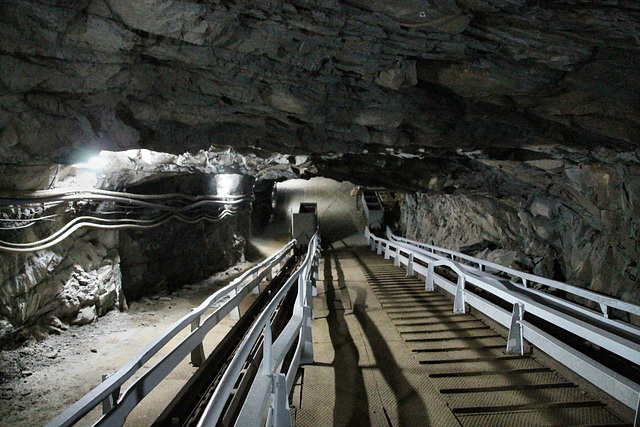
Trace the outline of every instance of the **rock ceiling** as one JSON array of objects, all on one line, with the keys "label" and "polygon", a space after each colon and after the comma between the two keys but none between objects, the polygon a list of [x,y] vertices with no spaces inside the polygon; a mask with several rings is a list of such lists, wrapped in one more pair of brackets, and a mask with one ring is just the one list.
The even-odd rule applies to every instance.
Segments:
[{"label": "rock ceiling", "polygon": [[198,0],[4,0],[0,5],[0,163],[6,168],[74,162],[91,152],[140,148],[176,154],[226,150],[266,158],[276,155],[307,156],[318,174],[403,188],[441,188],[446,180],[481,186],[507,161],[537,162],[543,172],[568,162],[621,162],[637,167],[640,141],[640,5],[634,0],[557,0],[549,3],[531,0],[288,0]]}]

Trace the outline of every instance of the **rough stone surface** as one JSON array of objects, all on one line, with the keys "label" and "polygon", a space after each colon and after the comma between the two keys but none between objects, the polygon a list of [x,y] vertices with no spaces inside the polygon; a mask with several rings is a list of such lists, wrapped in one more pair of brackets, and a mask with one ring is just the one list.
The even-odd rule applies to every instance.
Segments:
[{"label": "rough stone surface", "polygon": [[44,338],[50,333],[58,333],[64,325],[61,321],[69,322],[77,318],[80,312],[86,313],[85,309],[102,316],[111,309],[127,307],[121,291],[120,259],[117,248],[118,241],[117,232],[104,230],[86,230],[77,232],[68,239],[57,245],[34,253],[20,254],[0,253],[0,310],[1,330],[0,340],[8,345],[25,340],[31,337]]},{"label": "rough stone surface", "polygon": [[293,154],[315,154],[377,152],[385,145],[454,151],[456,147],[563,145],[588,149],[597,146],[630,148],[637,145],[640,135],[640,79],[638,75],[640,7],[633,1],[610,2],[605,8],[594,2],[546,2],[477,0],[430,2],[411,0],[338,2],[334,0],[256,1],[142,1],[100,0],[71,2],[8,0],[1,4],[0,83],[3,88],[0,119],[0,161],[7,163],[49,163],[54,159],[69,159],[86,150],[146,148],[178,154],[219,146]]},{"label": "rough stone surface", "polygon": [[[589,288],[636,304],[640,303],[640,279],[637,262],[640,255],[640,201],[637,196],[640,192],[640,181],[637,169],[630,168],[621,161],[616,166],[591,163],[569,165],[554,172],[529,170],[520,163],[504,164],[507,176],[500,184],[486,183],[493,191],[471,192],[457,188],[449,194],[442,192],[407,195],[402,206],[402,228],[408,236],[440,246],[456,249],[479,242],[491,243],[495,250],[481,251],[481,257],[503,264]],[[523,184],[524,176],[531,184]],[[509,176],[518,179],[508,181]]]},{"label": "rough stone surface", "polygon": [[150,294],[175,291],[185,284],[194,283],[244,260],[244,250],[249,234],[250,215],[246,213],[224,219],[218,223],[199,223],[195,225],[172,222],[151,231],[132,231],[128,230],[120,232],[120,253],[122,258],[123,290],[128,300],[134,300]]},{"label": "rough stone surface", "polygon": [[[631,0],[607,1],[451,0],[432,2],[413,0],[264,0],[260,1],[96,0],[4,0],[0,5],[0,181],[2,189],[49,188],[61,173],[56,165],[73,163],[101,150],[145,149],[168,153],[171,158],[149,167],[141,155],[132,156],[131,165],[107,181],[121,186],[143,182],[164,171],[241,172],[269,179],[315,174],[422,194],[408,197],[405,208],[420,222],[406,227],[441,243],[472,244],[486,237],[502,250],[526,254],[538,271],[561,273],[569,280],[631,300],[637,299],[640,144],[640,4]],[[438,233],[434,223],[448,228]]]},{"label": "rough stone surface", "polygon": [[[148,230],[108,230],[80,229],[61,242],[47,249],[21,254],[0,252],[0,346],[11,346],[33,337],[40,339],[51,333],[58,333],[66,327],[65,323],[80,325],[91,323],[114,308],[127,309],[126,299],[136,299],[152,293],[171,292],[186,283],[194,283],[243,260],[245,244],[249,236],[250,209],[243,205],[237,214],[226,217],[220,221],[182,222],[175,219]],[[3,207],[0,218],[12,220],[18,218],[28,224],[31,217],[50,217],[50,221],[35,221],[26,228],[6,228],[8,224],[21,224],[14,222],[3,222],[0,239],[16,243],[37,241],[51,235],[71,219],[114,209],[107,204],[80,201],[72,203],[50,204],[49,208],[42,204]],[[118,174],[115,180],[103,176],[105,186],[112,188],[124,180],[130,183],[142,181],[147,183],[129,187],[131,191],[146,194],[180,193],[194,195],[215,194],[217,176],[194,174],[172,175],[164,179],[159,172],[150,176],[141,170],[140,179],[126,179],[126,173]],[[238,187],[232,194],[245,194],[253,186],[253,178],[235,175]],[[206,206],[192,211],[186,211],[185,215],[193,214],[193,218],[206,214],[217,217],[217,208],[210,212]],[[143,219],[158,213],[148,209],[132,213]]]}]

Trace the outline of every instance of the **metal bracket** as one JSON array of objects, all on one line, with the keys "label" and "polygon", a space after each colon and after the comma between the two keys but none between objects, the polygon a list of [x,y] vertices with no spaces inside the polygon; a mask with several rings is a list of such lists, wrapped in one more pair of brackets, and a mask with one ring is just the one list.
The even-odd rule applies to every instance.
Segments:
[{"label": "metal bracket", "polygon": [[608,306],[604,304],[600,303],[601,310],[603,314],[604,318],[609,318]]},{"label": "metal bracket", "polygon": [[411,252],[409,255],[407,266],[406,276],[414,276],[414,270],[413,266],[414,260],[414,254]]},{"label": "metal bracket", "polygon": [[434,267],[433,262],[430,262],[428,266],[428,270],[425,281],[425,291],[427,291],[431,292],[435,290],[434,285]]},{"label": "metal bracket", "polygon": [[[236,321],[240,319],[240,306],[239,304],[234,308],[232,309],[229,315],[230,319]],[[229,293],[230,297],[233,298],[238,293],[237,288],[235,289]]]},{"label": "metal bracket", "polygon": [[311,306],[303,306],[303,322],[300,333],[300,338],[303,342],[303,346],[302,353],[300,360],[300,364],[314,364],[314,354],[312,336],[312,330],[311,325],[313,312]]},{"label": "metal bracket", "polygon": [[[205,354],[203,344],[201,341],[191,352],[191,362],[194,367],[200,367],[204,363],[205,359]],[[197,317],[191,324],[191,332],[193,332],[200,327],[200,317]]]},{"label": "metal bracket", "polygon": [[508,353],[516,353],[522,355],[524,354],[524,347],[522,323],[524,312],[524,304],[517,302],[513,304],[513,309],[506,349]]},{"label": "metal bracket", "polygon": [[458,278],[455,297],[454,302],[453,312],[457,314],[463,314],[466,312],[465,307],[465,285],[466,281],[463,275],[459,275]]},{"label": "metal bracket", "polygon": [[274,374],[273,379],[273,401],[272,405],[273,417],[273,427],[292,427],[290,409],[288,399],[286,380],[286,376],[283,372],[278,374]]},{"label": "metal bracket", "polygon": [[638,402],[638,403],[634,420],[634,427],[640,427],[640,396]]},{"label": "metal bracket", "polygon": [[[114,392],[105,398],[102,402],[102,413],[103,415],[110,411],[116,404],[118,400],[120,393],[120,386],[114,390]],[[102,383],[111,375],[109,374],[102,374]]]},{"label": "metal bracket", "polygon": [[[260,287],[259,283],[253,288],[252,292],[253,294],[258,295],[260,294]],[[253,276],[253,280],[257,279],[258,275],[258,272],[255,272]]]}]

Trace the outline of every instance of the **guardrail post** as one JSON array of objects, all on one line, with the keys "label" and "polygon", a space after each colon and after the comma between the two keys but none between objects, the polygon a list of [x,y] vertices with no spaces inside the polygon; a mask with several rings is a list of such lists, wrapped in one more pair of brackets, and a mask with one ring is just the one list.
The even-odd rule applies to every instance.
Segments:
[{"label": "guardrail post", "polygon": [[[260,294],[260,290],[259,283],[253,288],[252,292],[253,294],[258,295]],[[256,271],[253,276],[253,280],[257,279],[258,275],[258,272]]]},{"label": "guardrail post", "polygon": [[263,374],[268,376],[272,375],[272,338],[272,333],[270,321],[271,320],[267,319],[264,329],[263,352],[263,361],[262,359],[263,366]]},{"label": "guardrail post", "polygon": [[286,378],[285,374],[280,373],[273,376],[273,402],[272,406],[273,414],[273,425],[276,427],[291,427],[291,417],[287,391]]},{"label": "guardrail post", "polygon": [[456,290],[456,294],[454,300],[454,305],[453,312],[458,313],[465,314],[465,279],[463,275],[459,273]]},{"label": "guardrail post", "polygon": [[394,262],[394,266],[399,267],[400,267],[400,247],[398,246],[396,246],[395,257]]},{"label": "guardrail post", "polygon": [[312,307],[305,305],[303,308],[303,321],[301,329],[301,339],[303,342],[303,347],[301,356],[300,360],[300,364],[314,364],[314,354],[312,338],[312,329],[311,325],[312,321]]},{"label": "guardrail post", "polygon": [[608,307],[607,305],[600,303],[601,310],[605,318],[609,318]]},{"label": "guardrail post", "polygon": [[382,242],[380,239],[377,243],[377,254],[380,255],[382,254]]},{"label": "guardrail post", "polygon": [[[231,311],[229,315],[231,320],[232,320],[236,321],[240,319],[240,312],[239,305],[234,308]],[[231,298],[233,298],[236,294],[237,296],[237,288],[234,289],[234,290],[229,293]]]},{"label": "guardrail post", "polygon": [[375,246],[376,242],[375,241],[372,236],[371,238],[370,236],[370,243],[371,251],[374,251],[375,250]]},{"label": "guardrail post", "polygon": [[[200,367],[204,363],[205,357],[204,347],[202,341],[191,351],[191,362],[194,367]],[[197,317],[191,324],[191,332],[193,332],[199,328],[200,324],[200,317]]]},{"label": "guardrail post", "polygon": [[425,291],[427,291],[431,292],[435,290],[434,285],[434,266],[432,261],[428,265],[428,271],[426,275],[425,284]]},{"label": "guardrail post", "polygon": [[523,332],[521,323],[524,315],[524,304],[517,302],[513,304],[513,309],[506,350],[510,353],[516,353],[522,355],[524,354]]},{"label": "guardrail post", "polygon": [[414,274],[413,261],[414,263],[414,254],[411,252],[409,255],[407,266],[406,276],[413,276]]},{"label": "guardrail post", "polygon": [[[119,397],[120,393],[120,386],[114,390],[115,391],[102,401],[102,413],[103,415],[110,411],[115,405]],[[108,374],[102,374],[102,383],[111,375]]]},{"label": "guardrail post", "polygon": [[390,249],[390,244],[388,243],[385,245],[384,258],[386,260],[390,259],[390,253],[389,255]]}]

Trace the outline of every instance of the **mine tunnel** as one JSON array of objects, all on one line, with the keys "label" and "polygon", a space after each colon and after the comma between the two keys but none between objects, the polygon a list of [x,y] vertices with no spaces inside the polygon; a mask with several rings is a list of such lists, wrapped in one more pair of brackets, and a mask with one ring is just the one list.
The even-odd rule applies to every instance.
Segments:
[{"label": "mine tunnel", "polygon": [[177,1],[117,0],[5,0],[0,3],[0,425],[266,425],[445,426],[638,425],[640,377],[640,8],[634,1],[352,0]]}]

